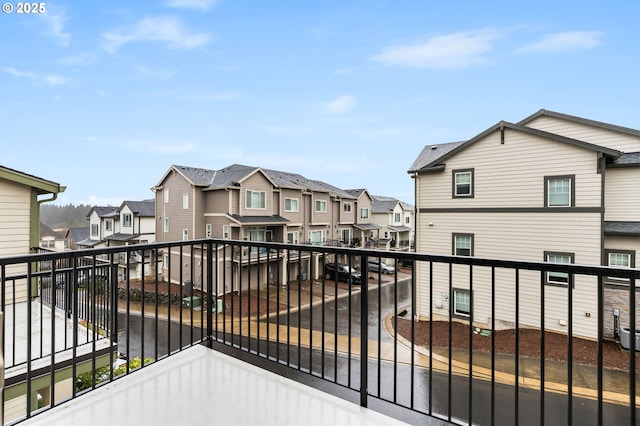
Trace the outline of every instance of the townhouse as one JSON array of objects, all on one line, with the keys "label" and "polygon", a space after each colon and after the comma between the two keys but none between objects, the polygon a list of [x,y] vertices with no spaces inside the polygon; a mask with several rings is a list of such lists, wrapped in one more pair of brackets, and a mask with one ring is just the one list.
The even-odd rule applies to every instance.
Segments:
[{"label": "townhouse", "polygon": [[374,195],[372,207],[372,221],[379,227],[377,237],[371,236],[374,240],[377,246],[389,250],[403,250],[407,251],[412,249],[414,244],[414,231],[413,227],[414,207],[409,204],[394,198],[382,196]]},{"label": "townhouse", "polygon": [[[610,124],[546,110],[541,110],[517,123],[500,122],[467,141],[426,146],[408,171],[415,180],[416,200],[416,250],[424,253],[623,267],[635,267],[640,247],[640,131]],[[542,291],[539,274],[522,271],[520,277],[520,301],[519,324],[538,328],[541,323],[539,304],[544,292],[546,328],[566,333],[568,285],[573,287],[573,324],[575,335],[593,338],[597,337],[597,283],[595,279],[553,272],[545,273]],[[418,265],[418,317],[428,315],[431,307],[436,315],[447,318],[452,314],[456,318],[486,326],[491,323],[490,270],[480,268],[474,272],[473,292],[470,291],[468,267],[455,264],[452,273],[453,296],[449,297],[449,265],[434,265],[433,276],[429,276],[428,265]],[[611,279],[606,281],[604,315],[605,335],[613,338],[617,312],[622,312],[620,321],[628,321],[628,281]],[[496,271],[496,322],[502,329],[515,325],[515,295],[513,271]],[[433,292],[429,293],[430,278],[434,284]]]},{"label": "townhouse", "polygon": [[[218,170],[214,170],[172,165],[152,189],[156,194],[156,234],[158,242],[206,238],[319,245],[364,246],[363,232],[371,228],[371,199],[366,190],[346,191],[321,181],[309,179],[299,174],[235,164]],[[295,262],[280,261],[273,258],[262,261],[262,249],[238,253],[220,252],[216,258],[223,259],[232,255],[237,261],[225,263],[234,270],[220,271],[219,281],[225,279],[225,288],[215,290],[219,292],[236,291],[238,283],[251,279],[285,283],[289,280],[315,278],[322,272],[322,260],[317,257],[310,257],[302,251],[292,253],[300,258]],[[163,268],[166,279],[172,282],[191,281],[198,287],[206,277],[197,266],[203,259],[203,254],[196,248],[191,262],[179,265],[176,260],[179,253],[163,253]],[[218,246],[219,251],[227,250],[224,246]]]}]

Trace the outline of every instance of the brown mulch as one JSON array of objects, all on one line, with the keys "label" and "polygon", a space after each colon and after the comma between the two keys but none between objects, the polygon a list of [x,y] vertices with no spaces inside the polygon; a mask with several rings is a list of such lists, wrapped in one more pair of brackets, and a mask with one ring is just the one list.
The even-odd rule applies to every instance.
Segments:
[{"label": "brown mulch", "polygon": [[[429,331],[432,323],[433,327],[432,343],[434,347],[449,348],[449,323],[444,321],[419,321],[414,323],[415,344],[421,346],[429,346]],[[630,362],[629,351],[622,349],[617,342],[605,341],[603,345],[603,367],[609,369],[628,371]],[[576,337],[572,337],[572,357],[573,363],[593,366],[597,366],[598,360],[598,352],[597,342]],[[544,336],[545,352],[545,359],[563,362],[567,362],[568,356],[568,337],[563,334],[547,331]],[[518,352],[519,356],[540,358],[541,342],[541,334],[539,330],[522,328],[519,331],[519,339]],[[499,330],[494,333],[495,347],[495,354],[514,355],[516,351],[514,329]],[[469,338],[470,332],[469,325],[457,322],[451,322],[451,347],[457,349],[469,349]],[[492,352],[492,336],[473,333],[472,341],[473,351]],[[397,328],[398,334],[410,341],[412,320],[398,317]],[[636,367],[640,372],[640,354],[636,353]]]}]

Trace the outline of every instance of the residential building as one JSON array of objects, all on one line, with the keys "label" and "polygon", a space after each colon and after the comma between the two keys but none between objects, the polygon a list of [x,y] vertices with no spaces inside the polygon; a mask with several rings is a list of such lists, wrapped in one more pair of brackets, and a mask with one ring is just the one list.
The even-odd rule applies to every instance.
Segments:
[{"label": "residential building", "polygon": [[[467,141],[425,146],[409,170],[416,182],[416,250],[423,253],[591,265],[607,265],[634,269],[640,248],[640,131],[628,128],[545,110],[541,110],[517,123],[500,122]],[[523,326],[538,327],[542,324],[553,330],[567,333],[567,324],[572,324],[574,334],[591,338],[597,337],[598,314],[597,305],[598,283],[594,277],[575,278],[568,273],[548,272],[541,274],[521,270],[518,279],[520,305],[517,319],[515,274],[496,269],[495,318],[498,328],[512,327],[517,322]],[[477,323],[480,327],[492,323],[491,269],[474,268],[474,280],[470,283],[467,265],[453,265],[452,270],[433,264],[433,276],[429,276],[429,265],[418,265],[418,317],[427,315],[431,308],[437,315]],[[612,338],[616,332],[616,322],[629,322],[628,280],[605,280],[604,334]],[[545,300],[544,309],[528,301]]]},{"label": "residential building", "polygon": [[107,239],[118,232],[119,226],[119,220],[118,207],[108,206],[96,206],[91,208],[87,215],[89,222],[89,238],[77,242],[78,247],[83,248],[98,248],[107,246]]},{"label": "residential building", "polygon": [[[309,179],[299,174],[235,164],[219,170],[214,170],[172,165],[153,189],[156,193],[156,237],[158,242],[208,238],[318,245],[363,246],[362,231],[370,226],[370,197],[366,191],[348,192],[321,181]],[[260,259],[259,253],[226,253],[218,257],[233,256],[242,257],[237,270],[225,272],[225,278],[235,281],[223,290],[233,290],[242,279],[248,280],[250,270],[262,281],[317,277],[324,266],[321,259],[296,252],[301,258],[299,263],[289,265],[296,270],[282,270],[287,261],[277,264],[276,259],[249,265],[252,256]],[[172,267],[169,275],[170,253],[165,253],[163,265],[167,278],[174,282],[192,281],[198,284],[206,277],[197,269],[203,254],[193,253],[199,261]]]},{"label": "residential building", "polygon": [[68,246],[66,236],[66,230],[64,233],[56,231],[44,224],[40,222],[39,241],[39,247],[45,249],[55,251],[61,251],[65,250]]},{"label": "residential building", "polygon": [[391,197],[373,195],[372,200],[372,221],[379,226],[378,235],[377,239],[372,233],[371,237],[375,242],[377,247],[389,250],[411,250],[414,244],[414,232],[413,228],[414,218],[414,209],[412,205],[401,201]]},{"label": "residential building", "polygon": [[89,239],[90,235],[90,227],[73,227],[68,229],[65,235],[65,239],[67,240],[68,248],[74,250],[78,248],[78,242]]},{"label": "residential building", "polygon": [[[380,226],[373,222],[373,198],[365,188],[360,189],[351,189],[346,191],[357,199],[353,202],[353,207],[356,217],[354,227],[354,245],[357,246],[371,247],[371,239],[378,240],[380,232]],[[351,208],[351,202],[345,202],[343,209]]]}]

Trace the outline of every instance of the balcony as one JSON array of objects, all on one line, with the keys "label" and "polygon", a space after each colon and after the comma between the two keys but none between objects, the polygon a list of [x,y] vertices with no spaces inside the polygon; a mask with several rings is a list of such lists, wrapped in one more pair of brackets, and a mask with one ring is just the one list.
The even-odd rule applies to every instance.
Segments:
[{"label": "balcony", "polygon": [[[59,253],[45,253],[0,259],[4,320],[4,424],[207,424],[211,423],[350,424],[636,424],[638,416],[637,373],[640,363],[633,344],[627,351],[616,342],[616,325],[636,330],[638,302],[635,289],[640,270],[589,266],[524,262],[322,246],[294,245],[207,239],[135,246],[149,251],[142,279],[133,279],[118,259],[128,248],[116,247]],[[324,263],[338,260],[360,270],[367,283],[355,285],[328,279],[322,273]],[[391,275],[368,271],[369,259],[413,259],[413,268],[399,267]],[[610,316],[605,281],[613,276],[628,284],[617,288],[617,317]],[[571,277],[572,286],[548,288],[544,282],[549,273]],[[581,301],[583,286],[593,289],[593,301]],[[558,308],[567,314],[563,321],[548,319]],[[580,357],[587,352],[594,352],[594,361],[585,364]],[[506,333],[510,335],[510,351],[500,347]],[[587,317],[580,303],[593,303]],[[553,349],[564,348],[564,359],[558,359]],[[500,312],[505,304],[515,306],[514,312]],[[251,253],[239,261],[237,253]],[[197,296],[198,303],[183,304]]]}]

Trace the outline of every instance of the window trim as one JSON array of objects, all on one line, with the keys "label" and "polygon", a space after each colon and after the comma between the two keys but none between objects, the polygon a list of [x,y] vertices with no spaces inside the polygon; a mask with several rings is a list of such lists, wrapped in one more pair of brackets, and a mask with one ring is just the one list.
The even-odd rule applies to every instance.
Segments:
[{"label": "window trim", "polygon": [[[295,245],[299,244],[300,231],[287,231],[286,238],[287,238],[286,242],[289,244],[295,244]],[[295,237],[293,238],[292,239],[290,243],[289,239],[289,236],[291,235]]]},{"label": "window trim", "polygon": [[[567,283],[557,282],[559,281],[553,281],[549,279],[549,274],[554,272],[548,271],[544,271],[544,284],[549,286],[562,287],[568,287],[569,284],[571,284],[572,288],[575,287],[574,283],[573,274],[568,274],[567,279]],[[566,256],[570,258],[570,264],[575,264],[575,253],[569,252],[544,251],[544,263],[551,263],[547,260],[549,256]]]},{"label": "window trim", "polygon": [[[123,213],[122,216],[122,227],[132,227],[133,225],[133,214],[131,213]],[[129,220],[128,219],[129,224],[127,224],[127,217]]]},{"label": "window trim", "polygon": [[[369,219],[370,217],[370,209],[366,207],[362,207],[360,210],[360,219]],[[366,212],[366,216],[362,214]]]},{"label": "window trim", "polygon": [[183,227],[182,233],[182,237],[183,241],[188,241],[189,238],[188,233],[188,229],[184,228]]},{"label": "window trim", "polygon": [[223,224],[222,229],[222,235],[223,239],[230,239],[230,225],[226,224]]},{"label": "window trim", "polygon": [[169,203],[169,189],[164,189],[163,194],[163,203],[165,204]]},{"label": "window trim", "polygon": [[113,230],[113,221],[112,219],[109,219],[105,220],[105,231],[109,231],[112,232]]},{"label": "window trim", "polygon": [[169,231],[169,218],[167,217],[165,217],[163,221],[163,231],[164,233],[168,233]]},{"label": "window trim", "polygon": [[[252,190],[247,189],[245,192],[245,208],[248,209],[266,210],[267,206],[267,202],[266,191],[262,191]],[[258,193],[263,195],[264,197],[264,207],[254,207],[253,204],[253,193]]]},{"label": "window trim", "polygon": [[[544,176],[544,207],[552,209],[563,208],[568,208],[575,207],[575,175],[555,175],[551,176]],[[558,180],[560,179],[569,179],[570,183],[569,188],[570,192],[569,197],[569,205],[555,206],[549,205],[549,186],[550,180]]]},{"label": "window trim", "polygon": [[208,223],[207,223],[205,227],[206,231],[205,232],[206,238],[211,238],[212,236],[212,224]]},{"label": "window trim", "polygon": [[[285,197],[284,199],[284,203],[283,207],[285,212],[299,212],[299,199],[297,198],[289,197]],[[287,207],[287,200],[291,201],[295,201],[295,209],[289,208],[288,210]],[[291,208],[291,204],[290,202],[290,206]]]},{"label": "window trim", "polygon": [[183,209],[189,209],[189,193],[183,193]]},{"label": "window trim", "polygon": [[[475,181],[475,175],[474,168],[469,168],[465,169],[458,169],[452,170],[452,198],[474,198]],[[457,190],[456,177],[457,174],[461,174],[464,173],[469,173],[470,175],[469,194],[458,194]]]},{"label": "window trim", "polygon": [[[327,200],[319,199],[318,199],[314,201],[314,211],[318,213],[327,213],[328,209],[328,204]],[[323,210],[319,210],[318,207],[320,205],[324,205],[324,209]]]},{"label": "window trim", "polygon": [[[610,254],[623,254],[629,256],[629,268],[635,268],[636,262],[635,256],[636,254],[635,250],[612,249],[605,249],[604,251],[606,259],[606,263],[604,266],[611,267],[610,262]],[[604,276],[604,280],[606,284],[617,285],[623,285],[628,286],[630,280],[626,278],[618,278],[614,277]]]},{"label": "window trim", "polygon": [[351,213],[353,210],[353,203],[351,202],[343,202],[343,212],[346,213]]},{"label": "window trim", "polygon": [[[463,256],[470,256],[470,257],[474,256],[474,252],[475,252],[474,248],[475,244],[475,235],[471,233],[453,233],[452,236],[452,255]],[[467,236],[471,238],[471,242],[470,253],[469,255],[461,254],[456,254],[456,238],[459,237],[467,237]]]},{"label": "window trim", "polygon": [[[452,290],[452,300],[451,305],[452,315],[458,318],[462,318],[464,319],[471,320],[473,316],[473,295],[470,289],[458,288],[453,287]],[[469,313],[458,312],[456,309],[457,305],[457,301],[456,294],[459,293],[467,293],[469,297]]]}]

